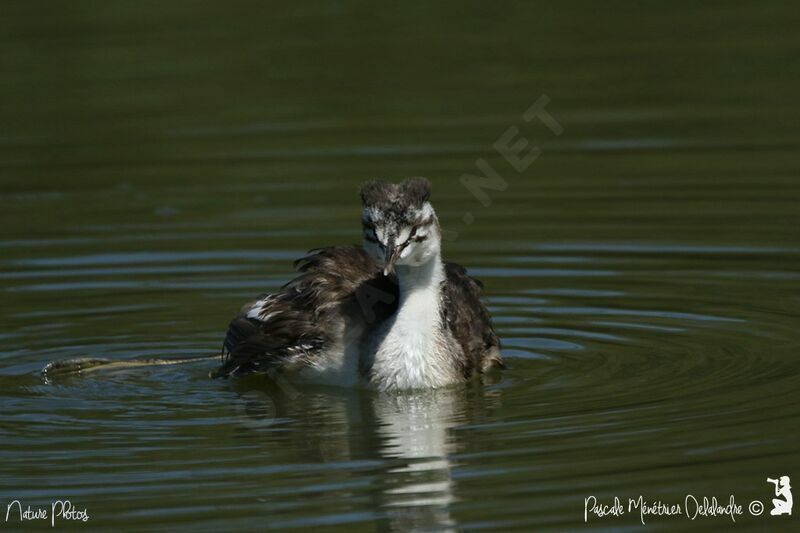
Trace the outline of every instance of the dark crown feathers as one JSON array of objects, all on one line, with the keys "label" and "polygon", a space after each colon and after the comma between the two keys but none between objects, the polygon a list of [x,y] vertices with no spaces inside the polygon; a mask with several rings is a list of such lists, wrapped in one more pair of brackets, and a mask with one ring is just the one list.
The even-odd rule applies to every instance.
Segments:
[{"label": "dark crown feathers", "polygon": [[360,192],[361,198],[364,205],[389,205],[401,203],[408,206],[421,207],[431,197],[431,184],[428,179],[420,177],[406,179],[398,184],[377,180],[370,181],[361,186]]}]

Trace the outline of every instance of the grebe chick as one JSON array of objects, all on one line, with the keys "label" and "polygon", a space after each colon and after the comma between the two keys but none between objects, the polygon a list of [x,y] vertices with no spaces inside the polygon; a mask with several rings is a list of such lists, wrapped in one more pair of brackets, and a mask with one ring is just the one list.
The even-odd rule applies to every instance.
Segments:
[{"label": "grebe chick", "polygon": [[430,201],[431,185],[426,178],[410,178],[398,184],[371,180],[361,187],[363,246],[336,246],[314,250],[295,263],[300,275],[280,290],[245,305],[231,322],[224,343],[221,366],[211,377],[223,377],[252,372],[279,372],[290,379],[344,386],[364,385],[381,390],[396,390],[440,387],[465,380],[503,364],[498,339],[480,295],[482,285],[468,275],[463,267],[441,260],[441,229]]}]

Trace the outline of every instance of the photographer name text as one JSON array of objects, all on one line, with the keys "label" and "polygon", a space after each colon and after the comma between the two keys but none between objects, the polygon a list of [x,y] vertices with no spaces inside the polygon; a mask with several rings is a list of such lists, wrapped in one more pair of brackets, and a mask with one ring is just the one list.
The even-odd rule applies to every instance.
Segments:
[{"label": "photographer name text", "polygon": [[730,495],[729,499],[720,501],[715,497],[699,497],[689,494],[684,499],[683,503],[665,503],[659,500],[650,502],[641,495],[636,498],[628,498],[625,506],[619,497],[615,497],[611,500],[604,503],[600,501],[594,496],[584,497],[584,523],[593,518],[620,517],[626,514],[637,514],[640,522],[644,525],[649,517],[660,517],[683,516],[691,520],[703,518],[725,517],[735,523],[737,517],[744,513],[743,506],[737,503],[734,495]]}]

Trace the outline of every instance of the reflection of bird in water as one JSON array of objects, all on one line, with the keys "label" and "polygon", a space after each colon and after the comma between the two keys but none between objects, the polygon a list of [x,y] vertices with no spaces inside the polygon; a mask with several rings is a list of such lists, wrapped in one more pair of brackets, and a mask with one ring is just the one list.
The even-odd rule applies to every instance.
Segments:
[{"label": "reflection of bird in water", "polygon": [[463,396],[447,393],[450,391],[429,391],[416,394],[387,395],[376,398],[374,404],[376,417],[379,422],[378,431],[382,438],[381,454],[385,457],[400,460],[399,464],[389,470],[389,476],[382,497],[391,529],[405,531],[427,529],[433,526],[449,529],[456,525],[451,515],[449,507],[454,500],[454,487],[449,456],[456,451],[452,431],[458,423],[463,407]]},{"label": "reflection of bird in water", "polygon": [[[451,510],[458,484],[453,477],[452,454],[473,451],[458,442],[455,428],[468,424],[480,424],[494,418],[492,412],[499,407],[501,391],[481,386],[468,386],[388,394],[310,386],[289,389],[278,386],[272,381],[253,376],[233,383],[236,390],[243,398],[250,398],[254,391],[259,391],[268,410],[275,408],[276,426],[264,425],[265,433],[260,434],[258,425],[244,419],[242,426],[257,435],[266,452],[274,452],[275,444],[269,440],[274,437],[280,442],[291,435],[292,444],[281,448],[293,450],[296,457],[282,457],[285,464],[295,461],[303,465],[352,465],[343,470],[334,466],[335,477],[318,481],[328,496],[345,506],[361,500],[369,508],[378,530],[399,531],[445,531],[457,529],[457,521]],[[272,502],[278,509],[289,502],[276,501],[273,493]],[[288,489],[286,497],[293,502],[294,494]],[[350,468],[358,470],[354,475],[347,474]]]},{"label": "reflection of bird in water", "polygon": [[251,372],[279,370],[312,382],[349,386],[364,383],[379,390],[433,388],[461,381],[502,364],[498,341],[488,312],[480,299],[480,286],[461,266],[441,261],[441,230],[430,201],[430,183],[420,177],[399,183],[369,182],[361,188],[364,245],[323,248],[298,261],[300,275],[281,290],[246,305],[231,323],[224,343],[223,364],[212,376],[227,376]]}]

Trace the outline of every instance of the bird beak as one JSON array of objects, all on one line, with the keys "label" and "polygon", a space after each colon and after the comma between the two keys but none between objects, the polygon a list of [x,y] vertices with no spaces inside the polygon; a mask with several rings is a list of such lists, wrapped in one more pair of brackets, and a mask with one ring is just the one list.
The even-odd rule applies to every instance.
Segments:
[{"label": "bird beak", "polygon": [[397,247],[392,244],[392,245],[387,246],[385,253],[386,260],[384,270],[383,269],[384,276],[388,276],[390,274],[395,272],[395,264],[399,257],[402,248]]}]

